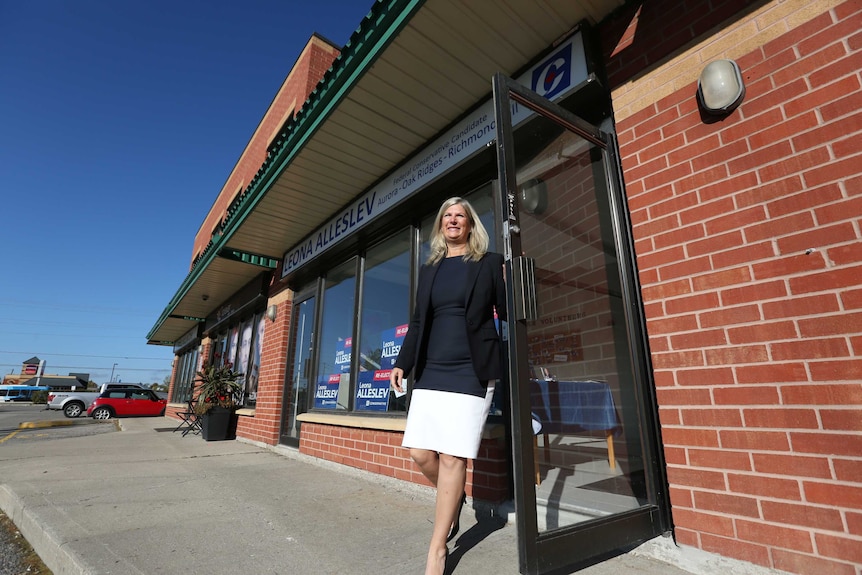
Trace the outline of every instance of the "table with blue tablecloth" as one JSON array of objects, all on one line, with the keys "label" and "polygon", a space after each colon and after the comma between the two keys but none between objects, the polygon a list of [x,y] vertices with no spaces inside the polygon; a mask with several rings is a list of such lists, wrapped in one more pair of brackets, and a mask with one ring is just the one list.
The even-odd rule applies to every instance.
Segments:
[{"label": "table with blue tablecloth", "polygon": [[537,433],[543,434],[546,453],[548,449],[548,433],[566,433],[575,434],[581,431],[601,431],[605,433],[608,447],[608,460],[612,470],[616,467],[613,442],[613,435],[621,426],[620,421],[609,385],[605,382],[592,380],[580,381],[563,381],[540,379],[531,379],[531,404],[533,419],[542,426]]}]

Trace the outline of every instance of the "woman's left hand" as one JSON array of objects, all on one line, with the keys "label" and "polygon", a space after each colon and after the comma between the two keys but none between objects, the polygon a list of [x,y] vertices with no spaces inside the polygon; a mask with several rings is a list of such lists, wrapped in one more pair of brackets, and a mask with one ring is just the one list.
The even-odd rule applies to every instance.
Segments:
[{"label": "woman's left hand", "polygon": [[404,393],[403,386],[403,376],[404,374],[402,369],[397,367],[392,367],[390,374],[390,387],[398,393]]}]

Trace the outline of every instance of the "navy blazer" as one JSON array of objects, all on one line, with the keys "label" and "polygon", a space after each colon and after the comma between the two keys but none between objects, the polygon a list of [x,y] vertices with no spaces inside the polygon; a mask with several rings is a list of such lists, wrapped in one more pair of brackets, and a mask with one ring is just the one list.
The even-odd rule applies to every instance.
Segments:
[{"label": "navy blazer", "polygon": [[[467,284],[465,290],[465,316],[468,342],[475,373],[480,381],[503,378],[501,339],[495,327],[494,316],[495,308],[500,321],[506,321],[506,295],[503,277],[503,255],[489,251],[478,261],[468,261]],[[415,308],[409,324],[409,328],[394,366],[402,369],[405,377],[415,369],[415,381],[420,379],[426,360],[426,348],[430,329],[431,293],[434,278],[439,268],[439,263],[434,265],[422,265],[419,274]]]}]

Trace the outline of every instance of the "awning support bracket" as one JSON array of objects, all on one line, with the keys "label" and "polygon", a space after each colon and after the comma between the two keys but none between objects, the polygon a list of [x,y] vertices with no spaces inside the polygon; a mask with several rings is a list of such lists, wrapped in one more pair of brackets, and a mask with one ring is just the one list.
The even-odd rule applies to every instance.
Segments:
[{"label": "awning support bracket", "polygon": [[224,258],[230,260],[253,265],[267,269],[275,269],[278,264],[278,258],[247,252],[231,248],[224,248],[217,253],[218,257]]}]

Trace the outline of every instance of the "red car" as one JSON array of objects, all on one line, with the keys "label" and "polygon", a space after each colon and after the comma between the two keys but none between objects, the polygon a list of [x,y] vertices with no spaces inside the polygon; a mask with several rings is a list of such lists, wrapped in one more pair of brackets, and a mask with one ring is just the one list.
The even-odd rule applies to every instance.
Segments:
[{"label": "red car", "polygon": [[167,400],[159,397],[150,389],[128,388],[126,389],[113,389],[106,391],[94,400],[87,410],[87,414],[95,419],[105,420],[112,417],[129,416],[163,416],[166,410]]}]

